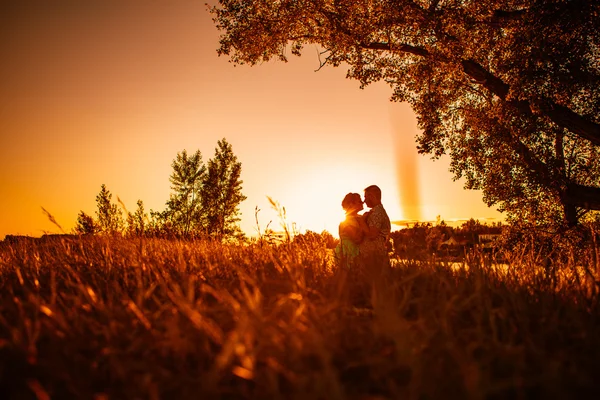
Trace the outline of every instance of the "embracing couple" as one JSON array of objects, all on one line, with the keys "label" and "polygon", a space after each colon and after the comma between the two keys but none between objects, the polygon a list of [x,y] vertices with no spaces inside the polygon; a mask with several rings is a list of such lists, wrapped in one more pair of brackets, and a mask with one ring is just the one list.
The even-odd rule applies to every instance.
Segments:
[{"label": "embracing couple", "polygon": [[342,202],[342,207],[345,211],[347,217],[339,224],[339,232],[340,242],[335,250],[336,258],[341,265],[349,268],[360,267],[372,267],[389,265],[389,261],[387,244],[391,227],[390,220],[381,202],[381,189],[375,185],[371,185],[364,190],[364,204],[370,209],[362,214],[358,214],[363,210],[363,201],[358,193],[347,193]]}]

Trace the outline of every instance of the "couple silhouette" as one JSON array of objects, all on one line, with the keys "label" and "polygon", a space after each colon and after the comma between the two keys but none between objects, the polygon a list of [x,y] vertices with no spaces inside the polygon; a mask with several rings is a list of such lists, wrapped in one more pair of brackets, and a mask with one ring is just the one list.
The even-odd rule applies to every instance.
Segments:
[{"label": "couple silhouette", "polygon": [[[349,268],[358,268],[362,266],[372,266],[389,264],[389,260],[387,244],[391,227],[390,220],[381,202],[382,193],[379,187],[374,184],[364,189],[364,202],[358,193],[348,193],[344,198],[341,205],[347,215],[339,226],[339,233],[340,241],[335,250],[335,254],[339,265]],[[359,214],[364,209],[363,204],[370,208],[365,213]]]}]

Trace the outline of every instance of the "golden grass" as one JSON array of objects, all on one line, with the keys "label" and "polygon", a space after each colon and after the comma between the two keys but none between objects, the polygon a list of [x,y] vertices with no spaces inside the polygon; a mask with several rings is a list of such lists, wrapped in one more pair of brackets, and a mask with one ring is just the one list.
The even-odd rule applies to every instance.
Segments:
[{"label": "golden grass", "polygon": [[397,398],[420,399],[480,399],[541,397],[575,398],[600,389],[595,377],[600,363],[600,326],[597,296],[564,274],[559,284],[548,285],[535,265],[526,271],[515,264],[499,269],[488,268],[475,257],[455,269],[436,262],[399,262],[381,278],[368,283],[360,273],[335,270],[329,250],[315,243],[291,243],[276,247],[252,245],[224,245],[208,242],[198,242],[81,237],[0,245],[0,385],[7,398],[67,398],[126,399],[143,398],[378,399]]}]

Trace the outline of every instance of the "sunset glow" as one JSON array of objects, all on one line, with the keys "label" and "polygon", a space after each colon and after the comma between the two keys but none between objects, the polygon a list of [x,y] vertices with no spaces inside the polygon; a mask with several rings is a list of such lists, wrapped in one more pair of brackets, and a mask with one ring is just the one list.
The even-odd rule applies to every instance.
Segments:
[{"label": "sunset glow", "polygon": [[286,207],[288,224],[295,223],[298,230],[330,231],[335,234],[343,214],[340,203],[347,192],[363,193],[363,188],[374,183],[382,187],[384,204],[392,220],[447,218],[499,218],[501,214],[483,204],[480,192],[464,192],[461,182],[452,182],[446,159],[435,163],[417,153],[413,139],[417,132],[415,118],[406,104],[389,104],[390,88],[380,83],[360,91],[358,82],[345,79],[345,68],[325,68],[315,73],[319,65],[316,49],[306,49],[304,56],[285,63],[271,62],[255,67],[235,66],[216,54],[219,36],[203,3],[112,3],[82,2],[71,8],[11,6],[4,12],[2,55],[0,174],[0,240],[7,234],[39,235],[60,230],[41,212],[41,206],[50,212],[67,232],[73,228],[80,209],[93,216],[96,196],[102,183],[132,211],[138,199],[144,200],[146,210],[162,210],[169,196],[170,164],[180,150],[201,151],[205,161],[212,157],[218,140],[226,137],[242,164],[243,193],[248,197],[241,207],[243,230],[252,236],[256,231],[255,207],[260,208],[259,223],[263,230],[270,220],[275,231],[280,224],[267,199],[267,195]]}]

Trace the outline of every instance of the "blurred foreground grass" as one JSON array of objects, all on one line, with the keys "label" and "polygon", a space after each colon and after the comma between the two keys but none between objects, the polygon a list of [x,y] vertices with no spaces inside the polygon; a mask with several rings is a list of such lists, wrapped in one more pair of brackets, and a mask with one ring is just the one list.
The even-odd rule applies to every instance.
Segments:
[{"label": "blurred foreground grass", "polygon": [[519,265],[518,260],[500,269],[481,266],[476,257],[453,269],[435,262],[398,262],[385,278],[367,282],[362,274],[334,270],[330,251],[318,242],[284,244],[277,247],[253,245],[242,246],[152,239],[136,240],[84,237],[0,245],[0,398],[9,399],[81,398],[92,399],[226,398],[295,399],[411,399],[582,398],[600,392],[600,324],[597,292],[576,275],[578,269],[563,266],[560,282],[549,285],[535,265]]}]

